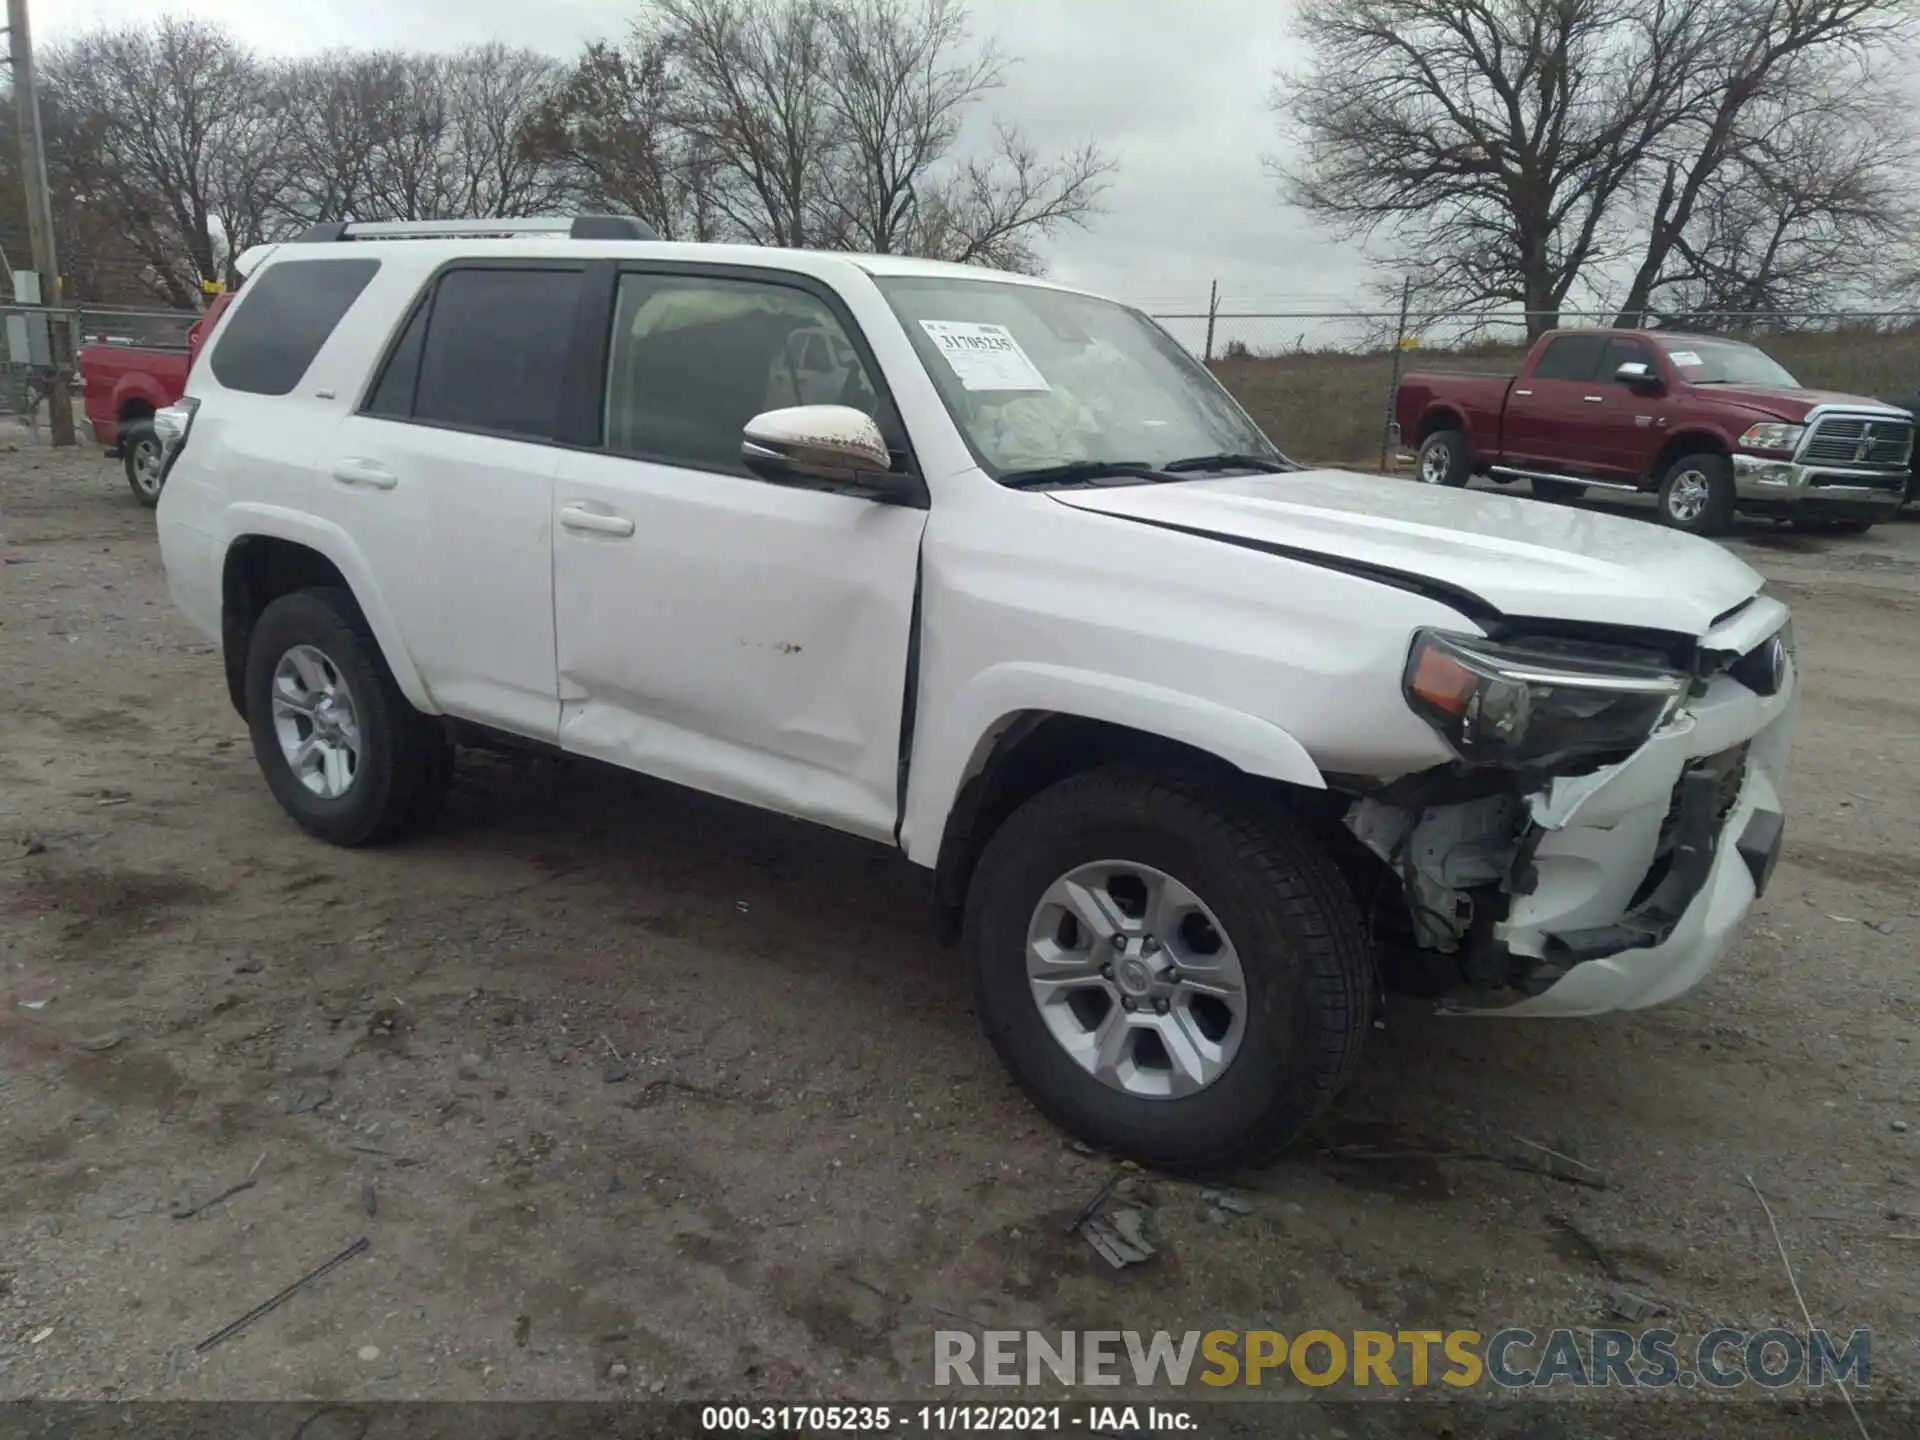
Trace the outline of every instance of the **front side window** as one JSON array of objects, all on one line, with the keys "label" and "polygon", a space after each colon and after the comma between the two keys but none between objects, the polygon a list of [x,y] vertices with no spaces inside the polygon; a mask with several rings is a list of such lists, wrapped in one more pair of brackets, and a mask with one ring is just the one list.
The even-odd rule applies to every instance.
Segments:
[{"label": "front side window", "polygon": [[[418,363],[410,415],[418,421],[539,440],[553,439],[582,278],[582,272],[517,268],[452,270],[440,278],[426,316],[424,338],[415,363],[404,336],[389,364],[390,372]],[[384,375],[372,403],[376,414],[399,402],[399,385],[389,387]]]},{"label": "front side window", "polygon": [[826,303],[809,291],[770,282],[654,274],[621,275],[609,354],[604,445],[612,452],[697,468],[748,474],[740,459],[743,429],[754,416],[769,410],[812,404],[848,405],[879,420],[880,404],[874,384],[845,330]]},{"label": "front side window", "polygon": [[1608,339],[1602,355],[1599,370],[1599,378],[1611,380],[1621,365],[1631,363],[1645,364],[1652,368],[1653,357],[1646,346],[1637,341],[1616,339]]},{"label": "front side window", "polygon": [[1136,462],[1157,466],[1181,459],[1222,454],[1251,455],[1283,461],[1275,447],[1206,370],[1157,325],[1136,311],[1097,297],[990,279],[881,276],[875,281],[896,312],[954,420],[984,467],[994,476],[1081,462]]},{"label": "front side window", "polygon": [[379,270],[379,261],[368,258],[291,260],[272,265],[246,285],[234,313],[221,330],[209,363],[221,386],[236,391],[277,396],[290,395],[344,315]]}]

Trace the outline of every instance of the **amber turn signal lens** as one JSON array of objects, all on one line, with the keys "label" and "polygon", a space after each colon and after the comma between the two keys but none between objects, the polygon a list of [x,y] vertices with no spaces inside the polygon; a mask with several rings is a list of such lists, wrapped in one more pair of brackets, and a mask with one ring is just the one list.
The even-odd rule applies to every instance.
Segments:
[{"label": "amber turn signal lens", "polygon": [[1420,653],[1410,685],[1411,692],[1441,712],[1458,716],[1465,713],[1479,683],[1479,677],[1456,659],[1436,648],[1428,647]]}]

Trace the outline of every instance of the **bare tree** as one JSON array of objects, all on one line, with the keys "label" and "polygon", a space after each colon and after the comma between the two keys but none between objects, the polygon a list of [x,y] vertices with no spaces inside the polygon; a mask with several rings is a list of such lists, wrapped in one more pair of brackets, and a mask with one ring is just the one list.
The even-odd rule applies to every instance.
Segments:
[{"label": "bare tree", "polygon": [[997,126],[995,148],[981,156],[956,155],[967,115],[1001,82],[1006,62],[992,45],[973,46],[960,0],[655,0],[621,52],[590,46],[538,127],[546,153],[564,157],[589,190],[642,214],[663,231],[768,244],[927,254],[945,258],[1037,268],[1035,239],[1095,214],[1112,166],[1091,143],[1050,159],[1008,126]]},{"label": "bare tree", "polygon": [[[1577,285],[1597,291],[1611,270],[1625,264],[1634,274],[1622,312],[1641,310],[1675,252],[1763,123],[1768,100],[1781,92],[1788,66],[1768,55],[1822,57],[1886,34],[1904,0],[1343,0],[1305,0],[1295,21],[1313,56],[1305,73],[1284,79],[1272,100],[1299,145],[1292,162],[1275,165],[1286,195],[1347,234],[1381,244],[1388,263],[1420,271],[1428,304],[1519,304],[1533,334],[1552,326]],[[1804,84],[1817,72],[1810,63],[1797,72]]]},{"label": "bare tree", "polygon": [[1788,328],[1793,317],[1832,304],[1835,296],[1897,284],[1899,269],[1915,251],[1913,144],[1904,141],[1897,98],[1855,90],[1838,103],[1775,106],[1773,117],[1699,193],[1689,225],[1675,240],[1647,296],[1645,310],[1669,324],[1713,325],[1733,316],[1749,328]]},{"label": "bare tree", "polygon": [[49,54],[45,70],[63,108],[98,137],[99,180],[133,243],[174,303],[187,304],[203,283],[222,276],[222,228],[241,233],[263,232],[269,197],[260,177],[274,122],[265,112],[272,102],[266,70],[250,52],[220,28],[192,19],[166,17],[152,26],[97,30]]},{"label": "bare tree", "polygon": [[717,219],[710,204],[714,166],[700,145],[676,126],[677,78],[663,50],[637,35],[625,49],[593,42],[547,99],[527,136],[532,153],[566,174],[577,197],[588,207],[640,216],[667,239],[711,240],[717,233]]},{"label": "bare tree", "polygon": [[1050,160],[1044,158],[1015,128],[998,126],[996,148],[988,156],[969,159],[948,173],[933,179],[898,249],[908,253],[1037,275],[1044,268],[1033,242],[1065,225],[1084,225],[1096,210],[1114,166],[1091,141]]},{"label": "bare tree", "polygon": [[[1643,218],[1645,240],[1615,323],[1632,325],[1647,310],[1675,261],[1688,268],[1704,243],[1690,237],[1698,224],[1726,226],[1729,202],[1739,197],[1788,199],[1793,216],[1764,250],[1775,254],[1799,233],[1838,229],[1863,248],[1889,234],[1886,208],[1910,188],[1898,174],[1896,156],[1911,159],[1913,129],[1900,98],[1883,83],[1870,62],[1876,52],[1894,52],[1911,34],[1911,11],[1903,0],[1720,0],[1701,26],[1693,96],[1649,156],[1658,179],[1650,212]],[[1844,178],[1822,173],[1843,151],[1852,154],[1847,169],[1854,178],[1900,179],[1883,192],[1883,205],[1861,204],[1862,196],[1847,197]],[[1861,275],[1857,265],[1833,271],[1832,282]],[[1828,210],[1816,203],[1823,189],[1842,205]],[[1894,162],[1874,166],[1862,146]]]}]

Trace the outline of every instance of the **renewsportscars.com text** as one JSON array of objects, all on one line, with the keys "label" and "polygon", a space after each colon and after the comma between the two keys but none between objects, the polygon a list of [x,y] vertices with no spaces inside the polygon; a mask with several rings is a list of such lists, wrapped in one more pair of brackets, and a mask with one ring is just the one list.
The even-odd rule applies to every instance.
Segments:
[{"label": "renewsportscars.com text", "polygon": [[1128,1331],[936,1331],[934,1338],[934,1383],[939,1386],[1021,1386],[1248,1387],[1298,1385],[1313,1387],[1418,1388],[1436,1384],[1463,1389],[1488,1384],[1507,1390],[1599,1387],[1728,1389],[1750,1384],[1769,1389],[1842,1383],[1864,1388],[1871,1383],[1871,1333],[1857,1329],[1840,1341],[1825,1331],[1717,1329],[1688,1340],[1671,1329],[1515,1329],[1486,1334],[1471,1330],[1328,1331]]}]

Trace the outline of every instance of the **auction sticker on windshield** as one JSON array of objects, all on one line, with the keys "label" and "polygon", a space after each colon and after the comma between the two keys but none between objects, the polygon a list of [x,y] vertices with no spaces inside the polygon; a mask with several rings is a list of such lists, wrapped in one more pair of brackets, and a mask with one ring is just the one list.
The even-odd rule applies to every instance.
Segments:
[{"label": "auction sticker on windshield", "polygon": [[1690,351],[1671,351],[1669,357],[1673,364],[1678,367],[1689,368],[1700,367],[1703,363],[1701,358],[1697,353]]},{"label": "auction sticker on windshield", "polygon": [[965,389],[972,391],[1050,391],[1050,385],[1004,325],[921,319],[920,324]]}]

